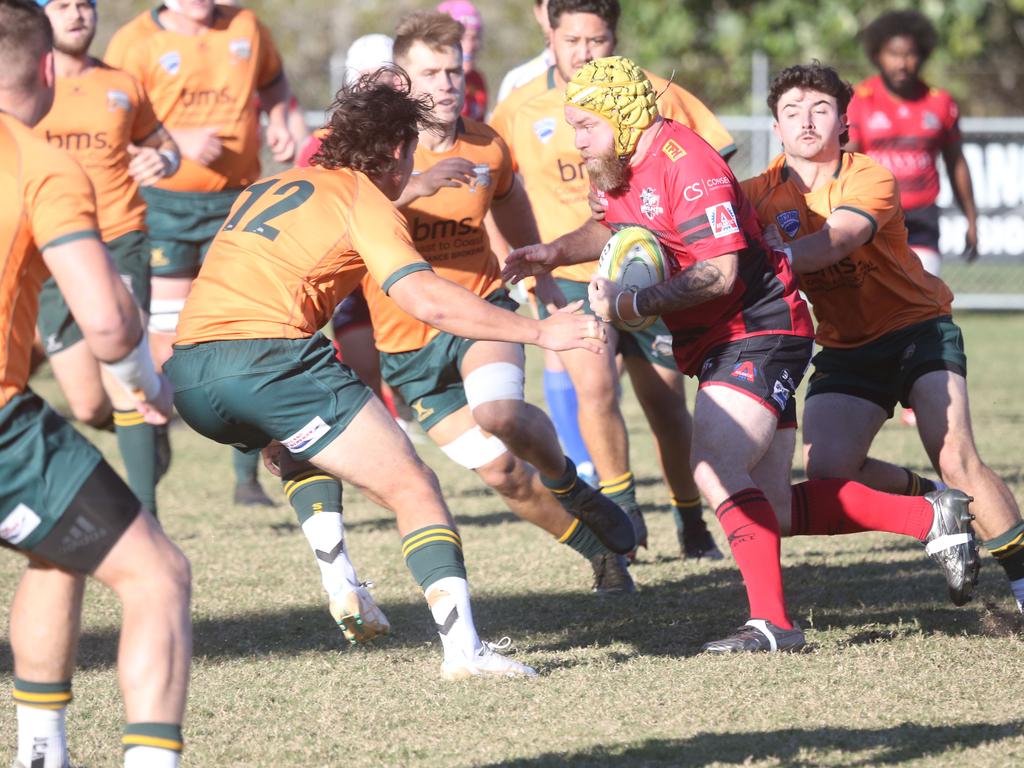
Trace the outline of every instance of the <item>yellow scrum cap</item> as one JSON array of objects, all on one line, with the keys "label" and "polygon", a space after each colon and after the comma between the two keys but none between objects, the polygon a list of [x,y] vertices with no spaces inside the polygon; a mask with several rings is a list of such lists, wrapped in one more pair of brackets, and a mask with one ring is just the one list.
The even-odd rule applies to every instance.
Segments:
[{"label": "yellow scrum cap", "polygon": [[596,114],[610,121],[615,129],[615,146],[619,157],[628,157],[634,152],[643,130],[653,124],[658,114],[655,91],[653,85],[642,69],[631,60],[621,56],[610,56],[588,62],[576,73],[567,85],[565,96],[565,103]]}]

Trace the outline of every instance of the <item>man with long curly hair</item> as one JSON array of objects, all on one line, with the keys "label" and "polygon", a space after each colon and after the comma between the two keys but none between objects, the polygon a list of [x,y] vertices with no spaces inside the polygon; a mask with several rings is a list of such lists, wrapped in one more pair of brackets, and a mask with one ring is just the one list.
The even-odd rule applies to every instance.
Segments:
[{"label": "man with long curly hair", "polygon": [[429,104],[410,95],[408,77],[399,70],[382,70],[340,90],[326,136],[310,167],[292,169],[251,184],[240,196],[213,243],[183,311],[168,372],[176,387],[176,405],[184,420],[206,437],[253,452],[263,449],[268,467],[279,475],[319,566],[333,617],[353,644],[388,632],[389,623],[357,576],[345,547],[339,478],[349,481],[374,501],[395,512],[405,561],[426,596],[444,647],[443,675],[450,679],[476,675],[533,676],[533,669],[501,656],[479,640],[473,621],[461,540],[434,475],[417,457],[409,441],[371,390],[336,360],[330,341],[320,332],[336,306],[369,272],[405,312],[454,335],[538,344],[550,348],[598,348],[603,331],[594,320],[564,312],[542,323],[490,305],[462,288],[438,277],[412,246],[405,221],[392,204],[410,179],[419,129],[432,123]]}]

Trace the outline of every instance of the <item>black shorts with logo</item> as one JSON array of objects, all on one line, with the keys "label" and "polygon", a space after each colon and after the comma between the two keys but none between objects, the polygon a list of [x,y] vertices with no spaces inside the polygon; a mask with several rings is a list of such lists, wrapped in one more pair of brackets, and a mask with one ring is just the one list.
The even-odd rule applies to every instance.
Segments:
[{"label": "black shorts with logo", "polygon": [[699,376],[699,386],[726,386],[748,395],[776,414],[779,428],[795,428],[797,424],[795,394],[811,359],[814,339],[788,334],[766,334],[727,343],[712,349],[704,359]]},{"label": "black shorts with logo", "polygon": [[127,486],[106,463],[96,448],[29,389],[13,396],[0,410],[0,546],[21,550],[55,565],[81,573],[93,573],[138,514],[141,506]]},{"label": "black shorts with logo", "polygon": [[862,346],[853,348],[824,348],[813,357],[814,370],[809,382],[807,397],[830,393],[843,394],[874,402],[892,418],[897,403],[910,407],[910,392],[915,382],[924,375],[936,371],[947,371],[967,377],[967,361],[961,329],[955,324],[950,316],[942,316],[898,329]]}]

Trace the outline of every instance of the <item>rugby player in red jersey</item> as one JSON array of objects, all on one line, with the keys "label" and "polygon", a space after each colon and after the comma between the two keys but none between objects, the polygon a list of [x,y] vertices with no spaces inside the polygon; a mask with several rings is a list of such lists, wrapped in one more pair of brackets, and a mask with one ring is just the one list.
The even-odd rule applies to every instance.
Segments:
[{"label": "rugby player in red jersey", "polygon": [[928,272],[938,276],[941,265],[939,246],[939,216],[936,200],[940,191],[937,159],[941,153],[958,204],[967,219],[964,256],[970,262],[977,257],[977,217],[969,169],[962,150],[958,107],[949,92],[928,85],[919,74],[937,44],[937,34],[931,22],[916,10],[900,10],[882,14],[865,29],[863,34],[865,53],[880,72],[857,85],[848,109],[849,133],[848,151],[864,153],[890,170],[897,180],[911,246]]},{"label": "rugby player in red jersey", "polygon": [[[607,57],[587,63],[567,84],[564,109],[593,184],[606,200],[603,223],[592,221],[550,243],[516,250],[509,255],[504,277],[513,280],[595,257],[616,229],[637,224],[653,231],[670,257],[671,278],[634,294],[601,277],[590,282],[590,303],[599,318],[635,322],[645,316],[660,315],[670,330],[679,369],[701,381],[695,403],[691,468],[701,492],[715,510],[746,584],[751,618],[731,636],[704,644],[706,652],[797,650],[805,644],[804,635],[786,611],[780,564],[780,520],[788,531],[791,508],[816,522],[814,533],[835,534],[882,529],[934,543],[932,549],[969,557],[975,552],[967,530],[966,495],[948,490],[924,498],[888,495],[848,481],[820,480],[789,486],[796,427],[794,395],[810,359],[813,335],[810,315],[796,288],[796,279],[783,253],[767,248],[757,215],[723,158],[693,131],[658,114],[654,87],[639,67],[623,57]],[[938,557],[951,588],[964,589],[967,572],[959,559]]]}]

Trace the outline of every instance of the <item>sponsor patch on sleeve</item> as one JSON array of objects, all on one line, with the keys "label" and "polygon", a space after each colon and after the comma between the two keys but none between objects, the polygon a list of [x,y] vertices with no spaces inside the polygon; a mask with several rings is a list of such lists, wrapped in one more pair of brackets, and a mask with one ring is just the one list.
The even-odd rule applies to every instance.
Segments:
[{"label": "sponsor patch on sleeve", "polygon": [[674,163],[686,155],[686,151],[673,139],[669,139],[662,148],[662,152]]},{"label": "sponsor patch on sleeve", "polygon": [[706,208],[706,213],[713,235],[717,239],[739,233],[740,229],[731,202],[727,201]]},{"label": "sponsor patch on sleeve", "polygon": [[306,450],[313,445],[331,429],[321,417],[317,416],[299,430],[281,442],[292,453],[298,453]]}]

